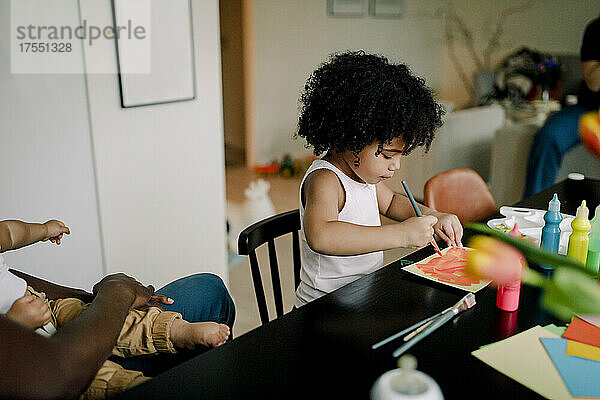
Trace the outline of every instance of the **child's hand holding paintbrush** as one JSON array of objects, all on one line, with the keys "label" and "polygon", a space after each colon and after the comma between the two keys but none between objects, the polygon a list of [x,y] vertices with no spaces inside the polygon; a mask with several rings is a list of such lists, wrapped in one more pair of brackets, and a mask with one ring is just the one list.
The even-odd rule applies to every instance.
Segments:
[{"label": "child's hand holding paintbrush", "polygon": [[[461,241],[463,232],[462,226],[456,216],[452,214],[442,213],[435,213],[431,215],[437,216],[438,220],[434,227],[434,232],[450,246],[463,246]],[[417,216],[420,217],[423,215],[409,188],[405,181],[401,181],[409,200]],[[442,255],[438,245],[433,237],[430,242],[435,250],[440,255]]]}]

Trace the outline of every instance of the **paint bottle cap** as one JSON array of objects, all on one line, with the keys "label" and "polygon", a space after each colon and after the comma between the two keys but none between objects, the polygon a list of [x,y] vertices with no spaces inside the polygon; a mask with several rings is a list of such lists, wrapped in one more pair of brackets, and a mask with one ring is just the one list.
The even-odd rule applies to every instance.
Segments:
[{"label": "paint bottle cap", "polygon": [[414,356],[407,354],[401,357],[398,362],[399,369],[390,370],[386,372],[377,379],[372,388],[370,395],[371,400],[443,400],[444,397],[438,384],[432,377],[420,371],[416,370],[417,362]]},{"label": "paint bottle cap", "polygon": [[417,364],[416,356],[415,358],[413,355],[407,354],[399,358],[397,363],[398,367],[402,369],[403,371],[407,373],[416,370]]},{"label": "paint bottle cap", "polygon": [[596,211],[594,211],[594,216],[595,217],[590,220],[590,224],[592,225],[592,229],[590,232],[590,236],[593,232],[593,234],[598,235],[600,232],[600,205],[596,206]]},{"label": "paint bottle cap", "polygon": [[588,218],[589,213],[589,209],[586,206],[586,202],[584,199],[581,204],[577,209],[576,214],[576,218],[581,218],[587,220]]},{"label": "paint bottle cap", "polygon": [[509,233],[508,235],[515,238],[522,238],[524,235],[519,231],[517,222],[515,223],[512,229]]},{"label": "paint bottle cap", "polygon": [[593,225],[593,229],[594,231],[598,231],[600,227],[600,205],[598,205],[595,210],[594,216],[592,220],[590,220],[591,224]]},{"label": "paint bottle cap", "polygon": [[584,175],[580,173],[575,173],[575,172],[573,173],[569,173],[568,175],[568,179],[575,180],[584,180],[585,178],[585,176]]},{"label": "paint bottle cap", "polygon": [[548,210],[548,211],[559,212],[560,212],[560,202],[556,193],[554,193],[553,197],[549,203]]}]

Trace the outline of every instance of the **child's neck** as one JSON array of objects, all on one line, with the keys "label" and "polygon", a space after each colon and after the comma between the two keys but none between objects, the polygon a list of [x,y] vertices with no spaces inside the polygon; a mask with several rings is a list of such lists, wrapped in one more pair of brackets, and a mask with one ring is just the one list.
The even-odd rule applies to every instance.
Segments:
[{"label": "child's neck", "polygon": [[[331,152],[327,154],[322,158],[332,164],[353,180],[360,183],[365,183],[354,171],[351,167],[348,160],[348,154],[344,153],[337,153]],[[350,155],[351,158],[355,156]]]}]

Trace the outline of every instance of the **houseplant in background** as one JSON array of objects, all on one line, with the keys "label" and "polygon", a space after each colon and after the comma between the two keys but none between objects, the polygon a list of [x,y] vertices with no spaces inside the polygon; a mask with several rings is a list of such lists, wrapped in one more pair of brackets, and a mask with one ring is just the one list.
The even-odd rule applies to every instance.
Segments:
[{"label": "houseplant in background", "polygon": [[[469,255],[465,272],[470,275],[480,278],[493,280],[496,284],[501,285],[519,278],[525,284],[538,287],[543,291],[541,302],[545,308],[560,319],[567,321],[575,314],[587,314],[600,315],[600,287],[595,276],[587,270],[583,264],[571,258],[541,249],[524,240],[510,237],[492,229],[483,224],[474,223],[466,226],[471,229],[490,236],[475,236],[468,245],[474,249]],[[547,278],[539,273],[523,264],[522,255],[531,262],[540,265],[550,265],[555,269],[551,277]]]},{"label": "houseplant in background", "polygon": [[[452,0],[446,0],[444,6],[437,10],[436,14],[442,17],[444,24],[444,33],[449,59],[462,82],[466,91],[471,97],[474,106],[487,104],[494,94],[494,84],[495,72],[492,62],[495,54],[501,49],[506,23],[511,16],[522,13],[534,6],[536,0],[526,0],[520,4],[504,8],[495,19],[495,23],[490,25],[492,29],[485,39],[485,45],[481,51],[477,51],[476,38],[472,29],[466,24],[464,19],[458,13]],[[469,56],[470,60],[475,67],[475,74],[471,80],[466,71],[464,58],[459,55],[459,46],[463,46]]]}]

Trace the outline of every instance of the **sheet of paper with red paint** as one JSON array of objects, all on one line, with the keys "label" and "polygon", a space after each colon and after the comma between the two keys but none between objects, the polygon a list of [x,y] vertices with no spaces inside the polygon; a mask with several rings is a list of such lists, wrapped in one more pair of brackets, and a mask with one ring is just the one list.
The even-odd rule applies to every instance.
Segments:
[{"label": "sheet of paper with red paint", "polygon": [[403,268],[404,270],[433,281],[474,293],[488,285],[490,281],[471,277],[464,272],[466,265],[466,260],[469,248],[450,247],[442,250],[442,256],[435,254],[409,266]]}]

